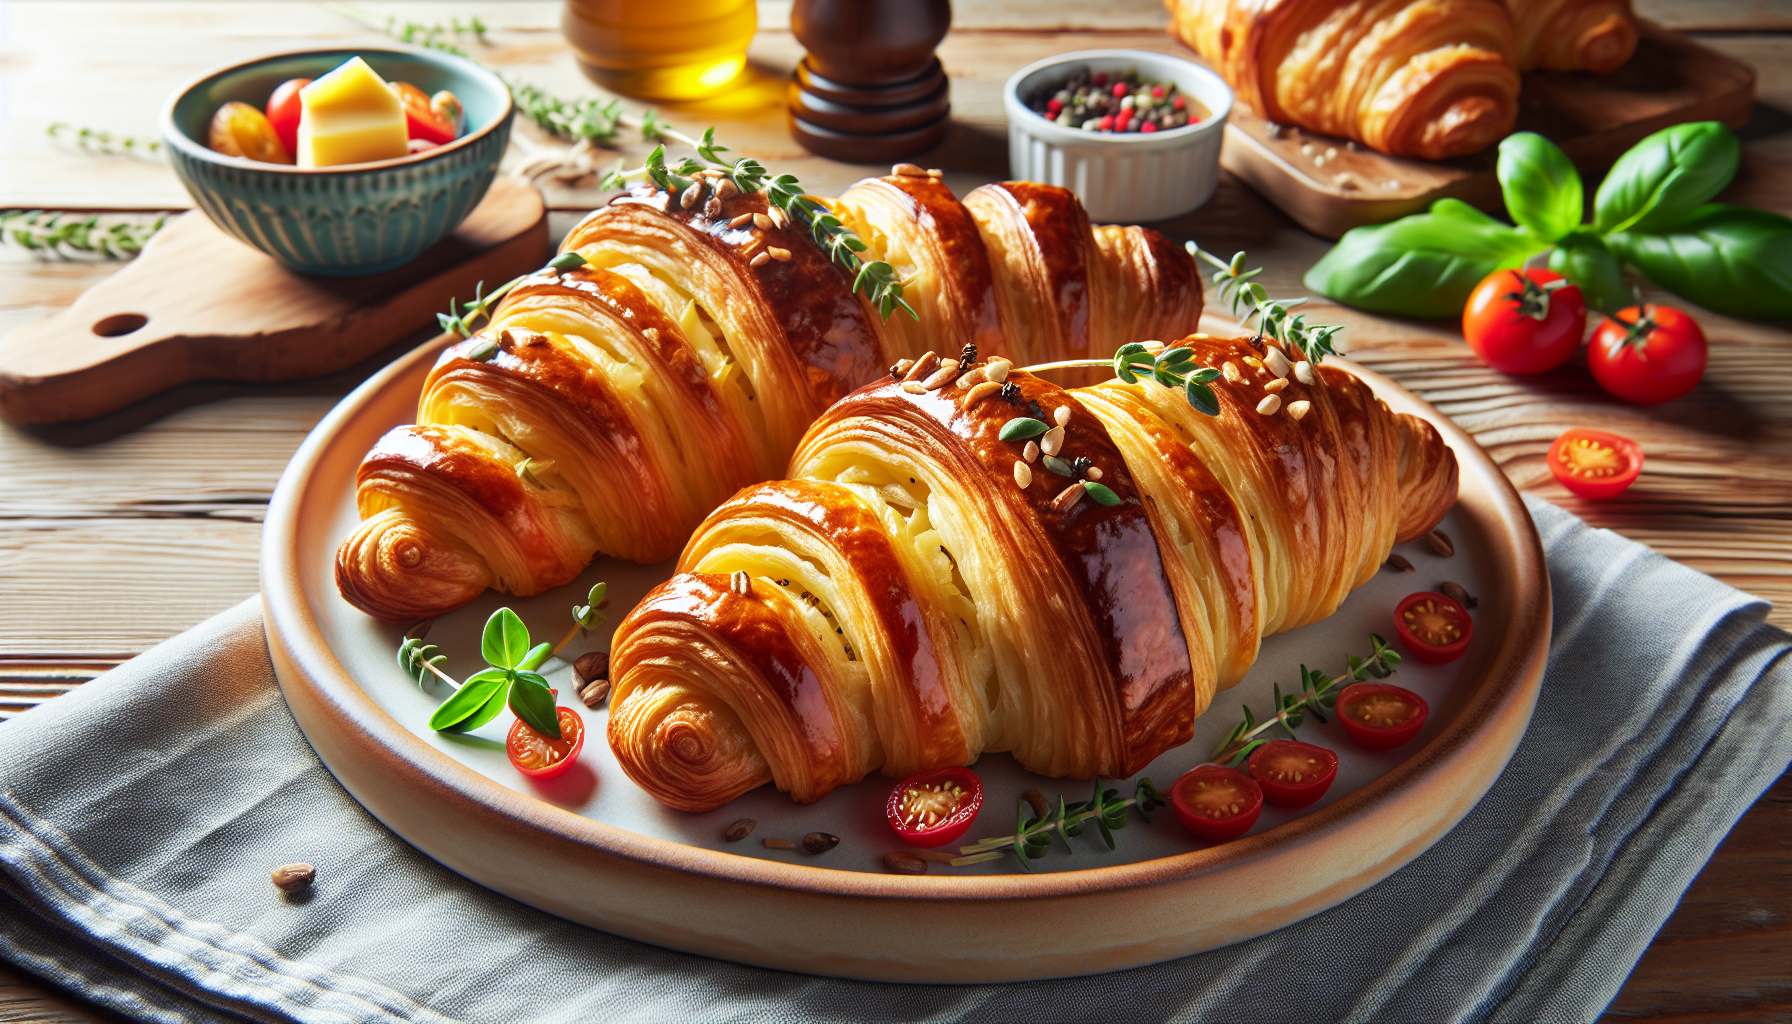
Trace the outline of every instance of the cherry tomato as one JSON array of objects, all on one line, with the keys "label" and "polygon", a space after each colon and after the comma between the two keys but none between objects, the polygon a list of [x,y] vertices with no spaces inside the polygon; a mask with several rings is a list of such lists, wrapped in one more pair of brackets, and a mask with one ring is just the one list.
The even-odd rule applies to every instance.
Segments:
[{"label": "cherry tomato", "polygon": [[1411,653],[1420,660],[1431,663],[1444,663],[1458,659],[1466,649],[1473,635],[1472,619],[1460,603],[1441,593],[1422,591],[1406,596],[1396,607],[1395,624],[1398,637]]},{"label": "cherry tomato", "polygon": [[285,147],[262,111],[247,103],[232,101],[224,104],[216,111],[209,125],[207,143],[210,148],[225,155],[272,163],[293,164],[294,160],[290,150]]},{"label": "cherry tomato", "polygon": [[1326,793],[1335,779],[1339,760],[1333,751],[1316,745],[1290,740],[1275,740],[1264,744],[1251,754],[1247,762],[1247,767],[1260,786],[1267,801],[1279,807],[1296,808],[1308,806]]},{"label": "cherry tomato", "polygon": [[569,708],[556,708],[561,734],[560,739],[551,739],[519,719],[515,721],[508,734],[506,748],[510,763],[525,775],[542,780],[555,778],[568,771],[581,752],[584,735],[584,724],[579,715]]},{"label": "cherry tomato", "polygon": [[429,96],[417,87],[407,82],[395,81],[388,84],[402,101],[406,113],[408,138],[422,139],[439,144],[450,142],[456,138],[457,133],[452,126],[441,119],[432,108]]},{"label": "cherry tomato", "polygon": [[1700,328],[1690,316],[1672,307],[1651,304],[1623,309],[1600,324],[1589,345],[1588,366],[1598,384],[1609,393],[1632,404],[1657,405],[1687,394],[1701,379],[1707,363],[1707,342]]},{"label": "cherry tomato", "polygon": [[1381,683],[1354,683],[1341,690],[1336,706],[1347,733],[1358,745],[1371,750],[1387,750],[1410,742],[1422,728],[1428,716],[1428,705],[1418,694],[1397,686]]},{"label": "cherry tomato", "polygon": [[265,107],[266,115],[275,133],[289,152],[297,152],[297,136],[302,113],[302,104],[299,93],[312,79],[300,78],[286,81],[276,87]]},{"label": "cherry tomato", "polygon": [[1215,764],[1205,764],[1192,769],[1177,780],[1171,791],[1171,808],[1186,829],[1198,838],[1211,843],[1224,842],[1243,834],[1255,824],[1261,812],[1264,796],[1257,782],[1243,772]]},{"label": "cherry tomato", "polygon": [[1642,449],[1635,442],[1618,435],[1588,429],[1571,429],[1560,436],[1551,447],[1546,457],[1549,468],[1557,481],[1577,496],[1590,500],[1608,499],[1624,491],[1638,476],[1644,460]]},{"label": "cherry tomato", "polygon": [[966,832],[976,817],[981,805],[983,788],[979,777],[966,767],[956,766],[908,777],[894,788],[886,804],[887,822],[906,841],[919,847],[937,847],[953,842]]},{"label": "cherry tomato", "polygon": [[1580,290],[1554,271],[1540,268],[1522,271],[1502,269],[1487,276],[1472,292],[1463,313],[1463,333],[1468,344],[1491,367],[1511,375],[1540,374],[1560,366],[1577,350],[1584,334],[1586,307]]}]

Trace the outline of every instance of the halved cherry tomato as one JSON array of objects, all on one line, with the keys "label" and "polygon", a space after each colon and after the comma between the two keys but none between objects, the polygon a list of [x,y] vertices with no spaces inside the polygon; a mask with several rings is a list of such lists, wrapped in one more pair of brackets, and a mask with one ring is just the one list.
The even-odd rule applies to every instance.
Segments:
[{"label": "halved cherry tomato", "polygon": [[1687,314],[1672,307],[1650,304],[1640,307],[1628,307],[1603,320],[1589,344],[1588,363],[1590,371],[1603,390],[1633,404],[1657,405],[1682,396],[1692,390],[1703,376],[1707,360],[1707,342],[1697,323]]},{"label": "halved cherry tomato", "polygon": [[1428,705],[1418,694],[1404,688],[1382,683],[1354,683],[1341,690],[1336,708],[1348,734],[1358,745],[1371,750],[1387,750],[1411,741],[1422,728],[1428,716]]},{"label": "halved cherry tomato", "polygon": [[293,164],[294,160],[290,150],[283,145],[263,112],[250,104],[231,100],[219,107],[209,124],[207,143],[210,148],[225,155],[272,163]]},{"label": "halved cherry tomato", "polygon": [[908,777],[894,788],[886,804],[886,816],[891,828],[906,841],[919,847],[937,847],[953,842],[966,832],[976,817],[982,802],[983,788],[979,777],[969,769],[960,765]]},{"label": "halved cherry tomato", "polygon": [[1644,461],[1643,450],[1634,442],[1621,436],[1595,430],[1571,429],[1560,436],[1552,445],[1546,458],[1550,470],[1557,481],[1577,496],[1590,500],[1604,500],[1615,496],[1630,486],[1638,476]]},{"label": "halved cherry tomato", "polygon": [[1441,593],[1422,591],[1407,596],[1396,607],[1395,624],[1398,637],[1411,653],[1420,660],[1432,663],[1446,663],[1460,657],[1468,645],[1473,633],[1472,619],[1460,603]]},{"label": "halved cherry tomato", "polygon": [[1261,813],[1264,796],[1258,783],[1242,772],[1216,764],[1205,764],[1192,769],[1177,780],[1171,791],[1171,807],[1181,824],[1197,838],[1214,843],[1227,841],[1241,835],[1254,825]]},{"label": "halved cherry tomato", "polygon": [[300,78],[286,81],[276,87],[265,107],[265,113],[277,136],[290,152],[297,153],[297,136],[302,113],[302,104],[299,93],[312,79]]},{"label": "halved cherry tomato", "polygon": [[1290,808],[1304,807],[1316,801],[1327,792],[1335,779],[1339,760],[1333,751],[1313,744],[1290,740],[1275,740],[1264,744],[1251,754],[1247,762],[1247,767],[1260,786],[1267,801],[1279,807]]},{"label": "halved cherry tomato", "polygon": [[1521,271],[1509,269],[1492,272],[1476,286],[1463,310],[1463,334],[1470,347],[1490,366],[1507,374],[1524,375],[1541,373],[1559,367],[1579,348],[1585,328],[1586,306],[1580,290],[1554,271],[1539,268]]},{"label": "halved cherry tomato", "polygon": [[577,713],[567,707],[556,708],[561,734],[560,739],[552,739],[537,731],[521,719],[515,721],[507,737],[506,749],[510,762],[524,775],[543,780],[555,778],[568,771],[581,752],[584,735],[583,721]]},{"label": "halved cherry tomato", "polygon": [[453,126],[442,119],[431,107],[430,97],[419,88],[407,82],[395,81],[388,84],[402,101],[406,113],[408,138],[421,139],[440,144],[452,141],[458,136]]}]

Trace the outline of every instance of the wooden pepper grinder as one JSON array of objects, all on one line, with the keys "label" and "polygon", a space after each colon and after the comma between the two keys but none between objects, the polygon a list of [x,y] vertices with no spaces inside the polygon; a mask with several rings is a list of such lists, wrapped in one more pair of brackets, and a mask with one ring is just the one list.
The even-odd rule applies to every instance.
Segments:
[{"label": "wooden pepper grinder", "polygon": [[935,51],[951,24],[950,0],[795,0],[792,13],[792,31],[808,52],[793,74],[787,95],[792,135],[807,149],[827,158],[856,163],[883,163],[908,157],[933,147],[943,138],[949,121],[949,86]]}]

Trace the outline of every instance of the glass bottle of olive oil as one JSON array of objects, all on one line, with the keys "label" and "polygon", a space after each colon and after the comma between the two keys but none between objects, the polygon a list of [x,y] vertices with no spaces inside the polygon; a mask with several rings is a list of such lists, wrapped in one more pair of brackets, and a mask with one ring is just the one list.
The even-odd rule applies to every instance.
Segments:
[{"label": "glass bottle of olive oil", "polygon": [[644,99],[671,100],[696,99],[719,92],[738,77],[745,66],[745,52],[756,30],[755,0],[567,0],[562,22],[563,32],[585,73],[601,86],[612,91]]}]

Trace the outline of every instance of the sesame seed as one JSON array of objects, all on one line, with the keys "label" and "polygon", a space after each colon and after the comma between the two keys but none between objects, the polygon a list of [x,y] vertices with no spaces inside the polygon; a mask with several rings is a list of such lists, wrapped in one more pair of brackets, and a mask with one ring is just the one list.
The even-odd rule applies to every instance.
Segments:
[{"label": "sesame seed", "polygon": [[1000,385],[987,381],[983,381],[971,388],[964,399],[964,407],[969,408],[986,398],[1000,391]]},{"label": "sesame seed", "polygon": [[1062,512],[1066,511],[1075,505],[1083,496],[1085,492],[1085,486],[1082,482],[1078,481],[1065,488],[1052,500],[1052,506],[1055,511]]},{"label": "sesame seed", "polygon": [[916,164],[904,162],[893,165],[890,175],[900,177],[926,177],[926,171]]},{"label": "sesame seed", "polygon": [[1304,400],[1300,400],[1289,403],[1287,409],[1288,415],[1298,422],[1311,410],[1311,402]]},{"label": "sesame seed", "polygon": [[914,365],[915,361],[911,359],[901,359],[895,365],[892,370],[892,376],[896,377],[900,377],[905,374]]},{"label": "sesame seed", "polygon": [[1222,366],[1222,375],[1227,382],[1236,385],[1243,383],[1242,373],[1234,362],[1228,360]]},{"label": "sesame seed", "polygon": [[1013,475],[1016,485],[1024,490],[1030,487],[1033,479],[1032,470],[1025,461],[1016,461],[1013,465]]},{"label": "sesame seed", "polygon": [[1098,481],[1102,479],[1102,471],[1097,467],[1089,467],[1086,471],[1085,475],[1088,480],[1094,481]]},{"label": "sesame seed", "polygon": [[988,379],[999,384],[1005,381],[1012,364],[1008,359],[1002,358],[991,359],[985,370]]},{"label": "sesame seed", "polygon": [[703,189],[701,181],[695,181],[679,195],[679,203],[682,208],[689,209],[697,205],[702,196]]},{"label": "sesame seed", "polygon": [[749,266],[757,268],[771,261],[771,257],[768,253],[763,251],[754,255],[749,262]]},{"label": "sesame seed", "polygon": [[913,394],[926,394],[927,390],[921,383],[913,381],[907,381],[903,383],[902,387],[905,392]]},{"label": "sesame seed", "polygon": [[1029,440],[1026,445],[1023,451],[1023,458],[1029,463],[1036,461],[1040,454],[1040,448],[1036,441]]},{"label": "sesame seed", "polygon": [[779,207],[775,206],[768,207],[768,214],[776,227],[781,228],[787,226],[789,218],[787,214]]},{"label": "sesame seed", "polygon": [[1271,393],[1278,393],[1288,386],[1289,382],[1286,378],[1275,378],[1268,382],[1264,386],[1264,391]]},{"label": "sesame seed", "polygon": [[929,350],[913,364],[905,376],[905,380],[919,380],[931,375],[939,366],[937,353]]},{"label": "sesame seed", "polygon": [[715,197],[719,200],[726,200],[733,197],[739,190],[732,180],[724,176],[717,181],[714,187]]},{"label": "sesame seed", "polygon": [[750,591],[750,578],[744,570],[736,570],[731,575],[731,588],[737,595],[747,595]]},{"label": "sesame seed", "polygon": [[1268,350],[1263,360],[1265,367],[1278,378],[1286,378],[1292,370],[1291,365],[1280,349],[1272,346]]},{"label": "sesame seed", "polygon": [[972,388],[983,383],[989,383],[984,367],[976,367],[966,372],[956,380],[957,387]]},{"label": "sesame seed", "polygon": [[718,217],[722,210],[722,203],[720,199],[712,197],[705,203],[704,210],[705,215],[712,218]]},{"label": "sesame seed", "polygon": [[764,231],[768,231],[773,230],[774,224],[772,220],[766,213],[760,212],[756,212],[751,215],[751,218],[756,227]]},{"label": "sesame seed", "polygon": [[1245,356],[1243,361],[1248,365],[1255,369],[1265,369],[1264,361],[1255,356]]},{"label": "sesame seed", "polygon": [[956,366],[943,366],[922,382],[923,388],[929,392],[943,387],[952,381],[956,375]]},{"label": "sesame seed", "polygon": [[944,175],[943,170],[938,168],[931,168],[926,171],[926,175],[930,178],[937,179],[942,179]]},{"label": "sesame seed", "polygon": [[1255,408],[1258,413],[1264,415],[1273,415],[1279,411],[1281,406],[1281,399],[1279,395],[1271,393],[1265,396]]},{"label": "sesame seed", "polygon": [[771,257],[771,258],[780,262],[788,262],[792,257],[790,250],[778,247],[768,247],[766,251]]},{"label": "sesame seed", "polygon": [[1062,445],[1065,432],[1063,426],[1055,426],[1047,431],[1040,440],[1040,448],[1043,453],[1049,455],[1057,455]]},{"label": "sesame seed", "polygon": [[1053,416],[1056,424],[1060,426],[1067,425],[1071,417],[1071,409],[1067,406],[1061,406],[1054,410]]},{"label": "sesame seed", "polygon": [[731,228],[740,228],[754,220],[755,214],[747,211],[732,218],[728,223]]},{"label": "sesame seed", "polygon": [[1294,375],[1302,384],[1311,385],[1316,384],[1316,376],[1312,365],[1309,361],[1301,360],[1294,365]]}]

